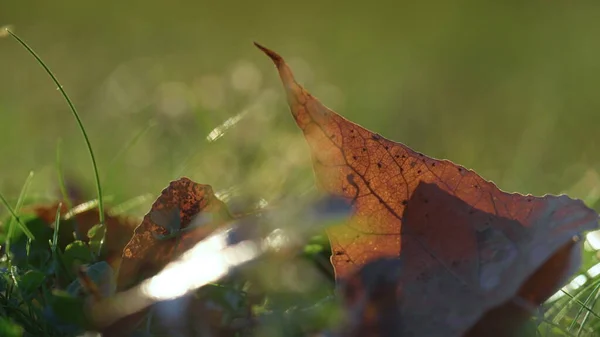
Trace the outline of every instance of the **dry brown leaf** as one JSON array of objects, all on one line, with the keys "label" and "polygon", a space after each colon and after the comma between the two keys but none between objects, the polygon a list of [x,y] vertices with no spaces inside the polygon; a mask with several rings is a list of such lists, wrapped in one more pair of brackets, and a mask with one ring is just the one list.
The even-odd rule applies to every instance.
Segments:
[{"label": "dry brown leaf", "polygon": [[[117,292],[126,289],[144,279],[157,273],[168,263],[206,237],[216,229],[232,219],[225,204],[214,196],[211,186],[196,183],[187,178],[181,178],[170,183],[153,204],[150,211],[144,217],[141,224],[136,228],[132,237],[124,249],[117,284]],[[174,224],[178,220],[177,227],[184,229],[194,226],[191,230],[180,233],[180,238],[176,235],[170,238],[161,238],[160,236],[169,235],[169,228],[176,229]],[[196,222],[197,226],[192,222]]]},{"label": "dry brown leaf", "polygon": [[[211,186],[196,183],[185,177],[172,182],[161,193],[141,222],[136,228],[133,235],[123,251],[122,262],[119,270],[117,282],[117,291],[123,291],[154,275],[162,269],[171,261],[232,219],[224,203],[215,197]],[[136,327],[140,324],[147,312],[146,309],[125,317],[102,330],[103,336],[129,336]],[[207,321],[203,318],[198,317],[202,322],[206,322],[211,328],[220,329],[219,322]],[[177,233],[177,229],[189,230]]]},{"label": "dry brown leaf", "polygon": [[[337,281],[348,281],[347,294],[351,310],[362,312],[354,322],[377,320],[377,325],[360,325],[364,329],[362,336],[380,336],[393,331],[403,336],[458,336],[466,332],[485,312],[509,303],[519,303],[525,307],[538,305],[555,291],[578,266],[580,244],[571,243],[581,232],[598,227],[598,215],[579,200],[573,200],[564,195],[537,197],[504,192],[472,171],[446,160],[432,159],[401,144],[386,139],[342,117],[323,105],[296,82],[289,67],[279,55],[264,47],[256,45],[274,61],[284,85],[292,114],[310,146],[318,186],[327,192],[350,199],[356,213],[348,224],[328,230],[332,251],[331,261],[334,266]],[[367,271],[359,269],[367,264]],[[378,305],[365,305],[374,301]],[[551,269],[544,263],[551,262]]]}]

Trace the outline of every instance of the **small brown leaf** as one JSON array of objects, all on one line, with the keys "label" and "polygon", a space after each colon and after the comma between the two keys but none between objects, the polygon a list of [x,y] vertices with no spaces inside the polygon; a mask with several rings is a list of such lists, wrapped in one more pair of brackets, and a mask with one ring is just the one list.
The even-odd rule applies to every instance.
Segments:
[{"label": "small brown leaf", "polygon": [[[355,213],[349,224],[328,230],[332,251],[331,259],[338,281],[356,282],[356,272],[363,266],[382,258],[393,258],[393,263],[375,273],[362,270],[358,274],[372,279],[362,285],[366,303],[374,300],[377,305],[361,307],[364,316],[356,321],[371,322],[382,317],[390,318],[376,324],[390,324],[400,336],[461,336],[486,312],[510,301],[520,301],[532,306],[538,305],[556,290],[576,268],[580,245],[571,244],[572,238],[598,227],[598,215],[579,200],[573,200],[564,195],[537,197],[504,192],[472,171],[446,160],[433,159],[381,136],[347,120],[323,105],[296,82],[289,67],[278,54],[257,44],[275,63],[285,88],[293,117],[302,130],[311,150],[318,188],[348,199],[354,205]],[[369,325],[362,335],[382,336],[387,329],[376,330],[374,325]],[[545,273],[547,260],[554,265],[553,273]],[[360,287],[355,287],[347,296],[354,298]],[[543,279],[535,274],[537,269],[549,277]],[[380,308],[396,313],[383,315]],[[394,268],[402,270],[399,274],[394,273]]]},{"label": "small brown leaf", "polygon": [[[214,196],[211,186],[198,184],[187,178],[182,178],[170,183],[153,204],[149,213],[145,215],[142,222],[135,230],[133,236],[123,251],[123,259],[119,271],[117,286],[118,291],[126,289],[144,279],[157,273],[169,262],[207,236],[216,229],[231,219],[225,204]],[[185,229],[192,226],[196,227],[188,231],[177,233],[178,229]]]},{"label": "small brown leaf", "polygon": [[[161,193],[141,222],[136,228],[131,239],[124,249],[117,280],[117,291],[121,292],[130,288],[144,279],[154,275],[162,269],[171,261],[232,219],[225,204],[215,197],[211,186],[196,183],[184,177],[170,183]],[[142,321],[147,312],[147,308],[120,319],[102,330],[104,336],[129,336],[132,332]],[[177,233],[180,228],[187,231]]]}]

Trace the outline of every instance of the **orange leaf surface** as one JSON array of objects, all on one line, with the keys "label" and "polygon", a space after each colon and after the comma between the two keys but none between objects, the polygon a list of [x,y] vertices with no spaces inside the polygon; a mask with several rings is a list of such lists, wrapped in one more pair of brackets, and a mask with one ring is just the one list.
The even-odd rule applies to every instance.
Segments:
[{"label": "orange leaf surface", "polygon": [[[140,281],[157,273],[168,263],[203,239],[216,229],[231,219],[225,204],[214,196],[211,186],[196,183],[187,178],[181,178],[170,183],[153,204],[149,213],[145,215],[141,224],[136,228],[132,237],[123,250],[122,261],[119,271],[117,286],[118,291],[126,289]],[[178,227],[185,229],[192,226],[195,228],[169,238],[160,237],[170,234],[168,229]]]},{"label": "orange leaf surface", "polygon": [[[285,89],[293,117],[302,130],[310,148],[318,187],[325,191],[348,199],[354,206],[355,214],[348,224],[327,230],[333,251],[331,261],[335,269],[336,279],[350,282],[348,298],[361,303],[358,289],[367,294],[367,301],[374,300],[376,305],[363,307],[362,321],[383,317],[385,323],[394,326],[400,335],[421,336],[450,336],[463,334],[487,311],[508,302],[518,302],[526,307],[539,304],[554,292],[578,266],[580,244],[573,244],[573,237],[598,227],[598,215],[579,200],[573,200],[563,195],[538,197],[504,192],[472,171],[446,160],[437,160],[414,151],[403,144],[391,141],[342,117],[322,104],[295,81],[291,70],[278,54],[257,44],[275,62]],[[378,260],[375,266],[356,274],[360,268]],[[372,328],[361,335],[378,335]],[[383,307],[388,311],[387,316],[382,314]],[[358,282],[363,285],[352,290]]]}]

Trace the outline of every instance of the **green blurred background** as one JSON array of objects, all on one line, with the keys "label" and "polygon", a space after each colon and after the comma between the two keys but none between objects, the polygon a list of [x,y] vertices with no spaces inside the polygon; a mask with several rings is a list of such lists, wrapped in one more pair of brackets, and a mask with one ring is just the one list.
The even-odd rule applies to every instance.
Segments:
[{"label": "green blurred background", "polygon": [[[115,1],[111,2],[63,1],[4,1],[0,2],[0,25],[8,25],[34,48],[56,74],[78,108],[96,153],[105,193],[113,205],[141,195],[156,196],[168,182],[182,175],[213,186],[224,195],[249,195],[270,200],[283,195],[302,193],[313,186],[308,148],[290,116],[277,75],[270,61],[251,45],[256,40],[282,54],[288,60],[301,83],[327,105],[357,123],[433,157],[449,159],[473,169],[505,190],[537,194],[566,192],[595,204],[600,186],[597,170],[600,165],[598,126],[600,119],[600,40],[600,2],[596,1],[295,1]],[[0,190],[14,201],[29,170],[36,171],[31,195],[40,200],[55,199],[57,187],[55,156],[58,138],[62,139],[63,170],[66,176],[84,189],[86,198],[94,198],[92,169],[81,134],[59,92],[33,58],[11,38],[0,39]],[[149,196],[136,211],[143,214],[152,201]]]}]

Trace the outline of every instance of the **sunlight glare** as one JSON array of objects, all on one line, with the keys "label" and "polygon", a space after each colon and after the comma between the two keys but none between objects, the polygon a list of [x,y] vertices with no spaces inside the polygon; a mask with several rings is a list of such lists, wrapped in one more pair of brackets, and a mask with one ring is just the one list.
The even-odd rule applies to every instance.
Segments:
[{"label": "sunlight glare", "polygon": [[182,296],[200,287],[217,280],[227,274],[230,268],[248,261],[258,256],[260,252],[256,244],[250,241],[244,241],[232,247],[227,247],[227,232],[222,232],[205,240],[186,252],[176,261],[169,264],[157,275],[145,281],[141,286],[141,291],[153,300],[167,300]]},{"label": "sunlight glare", "polygon": [[265,250],[272,249],[270,250],[278,251],[289,243],[289,238],[286,234],[284,230],[277,228],[270,233],[265,239],[263,243]]},{"label": "sunlight glare", "polygon": [[600,231],[592,231],[587,234],[586,237],[588,243],[592,248],[594,250],[600,250]]},{"label": "sunlight glare", "polygon": [[588,269],[587,274],[592,278],[596,277],[596,276],[600,275],[600,263],[598,263]]},{"label": "sunlight glare", "polygon": [[78,214],[86,212],[93,209],[97,208],[98,204],[98,199],[93,199],[75,206],[64,215],[64,219],[67,220],[73,217]]},{"label": "sunlight glare", "polygon": [[567,290],[572,291],[577,289],[584,285],[587,281],[588,280],[586,276],[584,275],[579,275],[576,277],[566,286],[565,287]]},{"label": "sunlight glare", "polygon": [[269,203],[266,199],[262,198],[260,198],[256,205],[257,208],[260,209],[266,208],[269,204]]},{"label": "sunlight glare", "polygon": [[[547,302],[552,302],[557,300],[565,296],[565,292],[570,293],[578,289],[584,285],[589,279],[584,275],[579,275],[574,278],[571,282],[559,290],[555,293],[549,298],[548,298]],[[589,269],[588,272],[591,276],[591,271],[596,267],[596,269],[600,269],[600,263]],[[600,270],[596,271],[596,272],[600,273]]]},{"label": "sunlight glare", "polygon": [[566,294],[562,291],[565,289],[561,290],[560,290],[553,294],[547,301],[548,302],[553,302],[563,297]]},{"label": "sunlight glare", "polygon": [[232,127],[240,121],[246,115],[248,110],[245,110],[228,119],[219,126],[215,128],[209,133],[207,137],[206,136],[207,141],[211,142],[215,141],[223,136],[228,129]]},{"label": "sunlight glare", "polygon": [[224,202],[228,202],[230,200],[234,197],[239,195],[239,187],[235,186],[234,186],[227,188],[214,192],[216,198],[217,198]]}]

